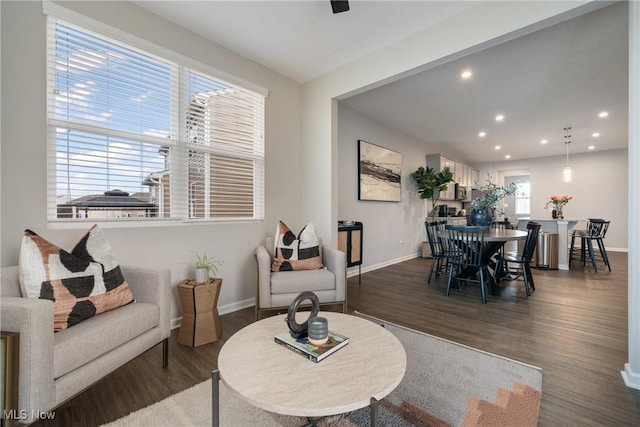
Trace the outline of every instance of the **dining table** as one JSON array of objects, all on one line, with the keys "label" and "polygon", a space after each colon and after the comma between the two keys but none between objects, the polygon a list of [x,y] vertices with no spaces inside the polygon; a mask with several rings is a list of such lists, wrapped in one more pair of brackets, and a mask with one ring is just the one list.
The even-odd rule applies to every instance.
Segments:
[{"label": "dining table", "polygon": [[[484,235],[485,246],[481,255],[482,262],[487,264],[491,269],[495,268],[495,263],[492,259],[508,241],[514,241],[523,240],[527,238],[528,231],[508,229],[500,229],[490,228]],[[500,295],[500,291],[491,273],[488,280],[489,288],[491,295]],[[459,274],[469,277],[476,274],[479,270],[469,268]],[[446,239],[449,235],[447,229],[436,232],[437,237]]]}]

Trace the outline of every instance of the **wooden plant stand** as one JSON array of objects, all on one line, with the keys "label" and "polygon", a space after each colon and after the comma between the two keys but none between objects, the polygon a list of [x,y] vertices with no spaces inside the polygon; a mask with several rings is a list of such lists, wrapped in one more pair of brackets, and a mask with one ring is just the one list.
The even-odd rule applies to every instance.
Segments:
[{"label": "wooden plant stand", "polygon": [[216,341],[222,334],[222,327],[217,307],[218,300],[222,282],[221,278],[214,278],[210,280],[210,291],[205,284],[189,280],[184,281],[178,285],[178,291],[181,303],[183,313],[182,320],[177,340],[179,344],[194,347]]}]

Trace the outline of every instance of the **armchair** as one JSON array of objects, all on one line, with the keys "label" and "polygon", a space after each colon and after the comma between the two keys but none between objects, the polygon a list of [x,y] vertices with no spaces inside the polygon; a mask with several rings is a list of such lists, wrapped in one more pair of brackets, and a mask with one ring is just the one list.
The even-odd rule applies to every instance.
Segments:
[{"label": "armchair", "polygon": [[122,267],[122,272],[128,283],[136,301],[88,319],[70,328],[54,333],[54,318],[53,301],[22,297],[18,277],[18,266],[2,268],[0,272],[1,303],[0,308],[0,319],[3,331],[19,333],[18,410],[27,415],[19,421],[26,423],[33,422],[36,411],[50,411],[98,381],[111,372],[159,343],[163,342],[163,368],[168,364],[168,339],[170,332],[170,301],[171,295],[169,270],[152,270]]},{"label": "armchair", "polygon": [[316,293],[321,306],[342,304],[342,311],[346,313],[347,304],[346,291],[346,256],[343,252],[331,247],[324,246],[319,242],[323,268],[315,270],[289,271],[272,272],[271,267],[273,256],[274,241],[273,237],[268,237],[263,245],[258,246],[255,253],[258,267],[255,312],[256,321],[260,319],[262,313],[266,311],[287,310],[292,301],[302,292],[309,291]]}]

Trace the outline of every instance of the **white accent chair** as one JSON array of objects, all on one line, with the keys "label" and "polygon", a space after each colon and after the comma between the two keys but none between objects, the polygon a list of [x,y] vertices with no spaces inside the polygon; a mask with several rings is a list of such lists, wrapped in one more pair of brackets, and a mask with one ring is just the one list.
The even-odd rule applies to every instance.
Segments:
[{"label": "white accent chair", "polygon": [[3,331],[19,333],[18,409],[27,415],[20,422],[33,423],[36,411],[51,411],[140,354],[162,342],[163,346],[163,357],[162,366],[166,369],[168,362],[168,338],[170,334],[170,308],[171,290],[169,269],[155,270],[127,267],[122,267],[122,272],[135,298],[135,302],[98,315],[62,331],[54,333],[53,301],[48,300],[22,297],[19,282],[17,265],[0,269],[0,319]]},{"label": "white accent chair", "polygon": [[295,298],[302,292],[307,291],[315,293],[321,306],[341,304],[343,314],[347,309],[346,284],[346,255],[337,249],[325,246],[323,247],[320,238],[319,243],[322,261],[324,268],[313,270],[271,272],[271,266],[273,259],[274,241],[273,237],[268,237],[263,245],[258,246],[255,253],[258,267],[256,296],[255,313],[256,320],[260,320],[262,313],[268,311],[286,311]]}]

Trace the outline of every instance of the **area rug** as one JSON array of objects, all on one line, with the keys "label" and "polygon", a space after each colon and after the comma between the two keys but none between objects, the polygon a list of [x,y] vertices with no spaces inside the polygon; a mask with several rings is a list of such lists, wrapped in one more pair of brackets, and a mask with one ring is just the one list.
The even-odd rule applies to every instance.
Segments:
[{"label": "area rug", "polygon": [[[407,356],[407,368],[404,378],[398,387],[379,404],[379,426],[431,426],[435,427],[454,426],[536,426],[541,398],[542,372],[539,368],[475,349],[365,315],[355,313],[386,328],[395,335],[404,346]],[[149,426],[211,426],[211,381],[209,380],[106,425],[110,427]],[[220,425],[225,426],[301,426],[307,421],[302,418],[282,416],[262,411],[244,402],[220,382]],[[323,427],[346,427],[370,425],[369,410],[365,408],[351,413],[326,418],[317,424]]]}]

